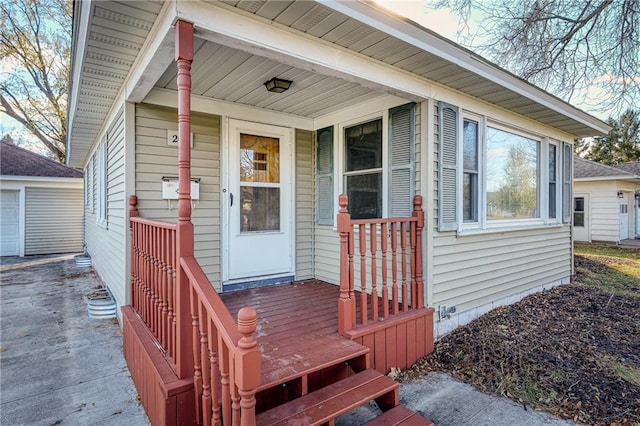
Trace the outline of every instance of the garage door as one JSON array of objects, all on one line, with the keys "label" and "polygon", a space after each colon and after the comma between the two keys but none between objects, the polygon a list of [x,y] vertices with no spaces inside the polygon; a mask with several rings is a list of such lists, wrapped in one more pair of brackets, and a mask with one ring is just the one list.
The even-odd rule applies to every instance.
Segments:
[{"label": "garage door", "polygon": [[20,202],[19,191],[2,190],[0,193],[0,256],[14,256],[19,254],[19,228]]}]

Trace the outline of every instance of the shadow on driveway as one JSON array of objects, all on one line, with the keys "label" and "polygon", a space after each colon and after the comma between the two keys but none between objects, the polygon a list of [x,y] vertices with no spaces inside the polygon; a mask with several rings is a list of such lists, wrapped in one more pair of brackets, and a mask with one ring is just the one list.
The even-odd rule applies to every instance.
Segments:
[{"label": "shadow on driveway", "polygon": [[97,287],[98,283],[90,267],[77,267],[71,255],[61,256],[36,256],[25,258],[6,257],[1,259],[0,280],[0,424],[7,425],[29,424],[41,425],[64,424],[89,425],[148,425],[149,421],[137,400],[137,393],[122,353],[122,335],[116,320],[94,320],[89,318],[83,295]]}]

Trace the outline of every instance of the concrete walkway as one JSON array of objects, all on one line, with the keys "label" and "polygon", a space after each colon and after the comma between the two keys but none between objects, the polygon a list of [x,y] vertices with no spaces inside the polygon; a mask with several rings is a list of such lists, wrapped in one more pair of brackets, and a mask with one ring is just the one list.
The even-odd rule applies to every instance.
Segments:
[{"label": "concrete walkway", "polygon": [[[408,408],[433,422],[438,426],[461,426],[465,425],[484,426],[517,426],[521,425],[532,426],[569,426],[575,423],[560,420],[547,413],[534,411],[514,402],[507,398],[485,394],[465,383],[459,381],[446,374],[438,372],[433,372],[418,380],[402,384],[400,388],[400,402]],[[380,411],[374,404],[370,403],[339,418],[336,424],[340,426],[359,425],[378,415]]]},{"label": "concrete walkway", "polygon": [[121,332],[115,320],[93,320],[89,318],[83,295],[95,288],[97,282],[89,267],[76,267],[72,256],[58,257],[45,256],[24,258],[2,258],[0,276],[0,425],[50,425],[59,424],[82,425],[148,425],[149,421],[137,400],[137,393],[123,357]]},{"label": "concrete walkway", "polygon": [[[93,320],[88,317],[83,295],[91,291],[98,284],[90,268],[76,267],[72,256],[60,257],[2,258],[0,269],[0,425],[50,425],[59,424],[82,425],[147,425],[149,421],[137,400],[137,393],[123,357],[121,332],[115,320]],[[508,399],[485,394],[442,373],[430,373],[425,378],[400,385],[401,403],[429,419],[439,426],[474,425],[514,426],[571,425],[547,414],[526,409]],[[346,426],[359,425],[381,413],[374,403],[370,403],[339,418],[336,424]]]}]

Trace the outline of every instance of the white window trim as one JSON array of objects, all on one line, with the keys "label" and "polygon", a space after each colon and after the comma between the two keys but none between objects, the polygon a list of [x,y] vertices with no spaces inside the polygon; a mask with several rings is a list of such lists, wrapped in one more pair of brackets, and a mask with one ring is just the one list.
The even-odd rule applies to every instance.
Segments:
[{"label": "white window trim", "polygon": [[[486,163],[486,116],[475,114],[461,109],[458,119],[458,125],[459,145],[457,163],[457,167],[459,171],[457,175],[458,194],[456,202],[457,206],[458,230],[484,230],[486,227],[486,181],[485,177]],[[478,177],[477,188],[478,192],[476,201],[477,216],[478,220],[473,222],[465,222],[463,218],[463,207],[464,203],[463,199],[464,159],[464,120],[467,119],[478,122],[478,145],[477,149],[478,161]]]},{"label": "white window trim", "polygon": [[[461,236],[488,233],[504,232],[553,227],[562,227],[563,209],[562,203],[564,188],[564,177],[562,173],[563,143],[535,133],[480,115],[462,109],[458,119],[458,141],[459,145],[457,162],[459,172],[457,178],[458,189],[457,205],[458,226],[457,235]],[[486,200],[487,140],[487,127],[491,127],[531,139],[539,144],[537,163],[537,186],[536,190],[538,217],[525,219],[487,220],[486,211]],[[465,118],[479,122],[478,154],[480,157],[478,167],[478,222],[463,222],[463,193],[462,189],[464,172],[463,165],[463,124]],[[548,167],[550,143],[556,146],[556,219],[549,218],[548,188],[549,184]]]},{"label": "white window trim", "polygon": [[98,226],[102,227],[106,229],[108,224],[107,211],[107,173],[108,175],[107,166],[107,157],[108,153],[107,148],[107,137],[105,137],[99,146],[97,151],[98,155],[98,170],[93,172],[97,178],[97,188],[98,192],[97,197],[97,211],[96,218]]},{"label": "white window trim", "polygon": [[[549,213],[548,204],[546,209],[547,219],[547,223],[551,225],[562,224],[563,209],[562,196],[564,189],[564,181],[562,180],[562,142],[545,137],[546,141],[545,147],[547,152],[546,163],[548,166],[549,158],[549,146],[553,144],[556,148],[556,162],[555,166],[556,178],[556,194],[555,198],[556,204],[556,211],[555,218],[550,218]],[[548,174],[547,175],[547,189],[549,185]],[[548,197],[544,198],[548,200]]]},{"label": "white window trim", "polygon": [[345,162],[346,158],[344,132],[346,128],[376,120],[382,119],[382,151],[383,155],[382,160],[382,218],[388,217],[389,205],[388,194],[389,196],[389,154],[388,136],[389,130],[389,123],[388,110],[383,110],[351,120],[339,123],[337,126],[337,135],[334,134],[334,143],[337,143],[337,148],[334,144],[334,153],[339,153],[334,158],[334,173],[338,171],[339,177],[334,184],[337,194],[344,194],[344,183],[345,177],[353,173],[345,172],[346,167]]}]

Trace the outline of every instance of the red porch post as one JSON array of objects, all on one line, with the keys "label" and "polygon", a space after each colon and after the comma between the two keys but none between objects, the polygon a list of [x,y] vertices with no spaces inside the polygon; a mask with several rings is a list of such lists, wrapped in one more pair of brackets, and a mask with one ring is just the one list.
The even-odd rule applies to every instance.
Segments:
[{"label": "red porch post", "polygon": [[422,274],[422,232],[424,225],[424,212],[422,209],[422,198],[419,194],[414,197],[414,210],[412,215],[417,219],[415,237],[416,241],[415,264],[415,271],[416,291],[414,309],[418,309],[424,307],[424,286]]},{"label": "red porch post", "polygon": [[338,302],[339,332],[343,333],[354,328],[355,310],[355,301],[353,298],[353,282],[350,271],[350,261],[352,253],[349,249],[351,242],[351,222],[350,215],[347,210],[348,200],[347,195],[341,194],[339,197],[339,203],[340,209],[337,218],[337,229],[340,236],[340,296]]},{"label": "red porch post", "polygon": [[[177,78],[178,96],[178,165],[179,187],[177,237],[177,258],[189,257],[194,255],[194,238],[193,225],[191,221],[190,174],[190,135],[191,131],[190,116],[191,65],[193,58],[193,24],[178,19],[175,26],[175,54],[178,70]],[[190,287],[189,280],[182,267],[178,267],[177,276],[176,307],[176,336],[177,350],[175,355],[176,373],[182,380],[194,375],[193,336],[192,321],[190,309]]]}]

